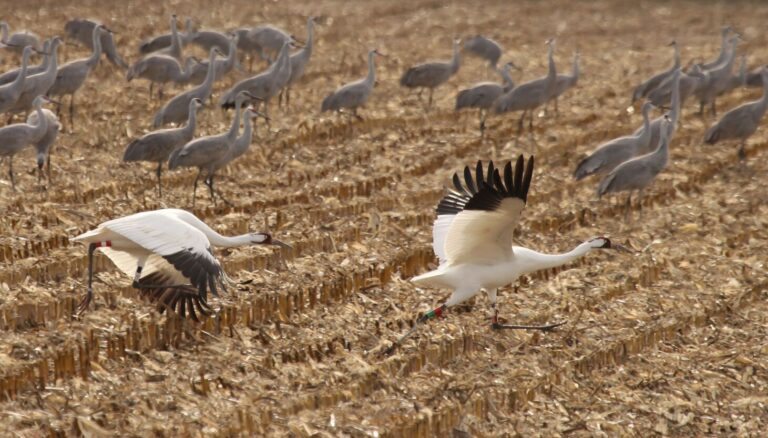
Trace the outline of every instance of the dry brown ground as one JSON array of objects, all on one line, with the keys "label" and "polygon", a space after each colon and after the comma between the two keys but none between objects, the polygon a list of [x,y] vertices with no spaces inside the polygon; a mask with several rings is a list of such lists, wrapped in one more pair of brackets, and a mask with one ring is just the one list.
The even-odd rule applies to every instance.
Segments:
[{"label": "dry brown ground", "polygon": [[[53,155],[53,180],[38,188],[30,150],[16,158],[20,191],[12,193],[6,179],[0,180],[0,392],[0,436],[64,434],[140,436],[288,435],[293,436],[542,436],[759,435],[768,428],[766,254],[768,249],[765,129],[750,139],[748,168],[737,166],[735,145],[700,146],[704,130],[714,119],[697,117],[690,101],[672,145],[671,163],[647,193],[642,218],[624,225],[618,199],[594,200],[594,179],[576,184],[569,176],[578,160],[603,140],[627,133],[640,124],[639,115],[626,112],[632,85],[669,64],[672,37],[683,43],[683,60],[713,58],[719,49],[719,25],[731,23],[743,33],[751,67],[768,58],[764,29],[768,4],[729,2],[486,2],[482,4],[420,0],[405,2],[235,2],[213,8],[210,1],[179,1],[163,7],[147,2],[58,6],[59,2],[4,5],[13,28],[29,27],[46,36],[62,32],[65,20],[77,16],[98,17],[115,30],[122,53],[133,61],[139,39],[165,30],[169,13],[191,14],[207,27],[224,28],[269,21],[303,36],[306,14],[325,15],[313,60],[288,112],[273,109],[272,132],[259,127],[250,153],[225,172],[219,186],[236,207],[212,207],[205,196],[195,212],[223,234],[267,229],[296,246],[290,255],[249,247],[218,253],[234,280],[252,280],[219,301],[221,313],[201,327],[158,315],[128,287],[128,280],[100,257],[95,306],[80,320],[70,316],[84,289],[85,249],[66,240],[105,220],[145,209],[189,206],[193,172],[177,171],[166,176],[167,197],[156,199],[151,165],[123,165],[119,158],[130,139],[146,131],[159,101],[148,101],[146,83],[126,83],[121,72],[103,63],[78,98],[76,125],[61,136]],[[593,255],[559,273],[541,273],[501,292],[502,313],[514,322],[570,321],[551,334],[491,332],[485,296],[428,325],[391,358],[375,355],[405,330],[416,315],[442,302],[448,291],[415,289],[406,279],[435,265],[430,246],[433,208],[452,172],[478,159],[506,159],[536,150],[537,171],[518,242],[546,251],[564,250],[587,237],[603,233],[640,250],[635,256]],[[583,79],[562,101],[560,117],[538,118],[535,134],[514,142],[515,118],[493,117],[486,140],[478,139],[475,114],[453,115],[451,102],[459,88],[479,80],[497,80],[480,60],[466,59],[458,75],[436,92],[437,109],[426,116],[396,81],[406,66],[427,58],[448,58],[451,36],[477,32],[493,36],[506,47],[505,55],[523,67],[521,81],[544,73],[544,40],[558,35],[556,58],[561,69],[569,68],[574,49],[582,51]],[[319,114],[319,102],[330,89],[364,74],[364,52],[372,46],[391,56],[378,60],[378,85],[361,122],[348,129],[342,120]],[[200,135],[225,130],[231,115],[207,108],[201,115]],[[741,89],[720,100],[721,112],[760,93]],[[65,59],[83,56],[82,48],[65,46]],[[229,77],[216,88],[215,97],[238,77]],[[17,61],[5,56],[4,70]]]}]

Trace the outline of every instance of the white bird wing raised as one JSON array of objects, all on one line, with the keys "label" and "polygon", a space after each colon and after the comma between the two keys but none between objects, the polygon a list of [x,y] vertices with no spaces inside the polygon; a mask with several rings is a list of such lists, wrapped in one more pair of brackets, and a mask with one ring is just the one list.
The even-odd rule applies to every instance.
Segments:
[{"label": "white bird wing raised", "polygon": [[514,173],[510,162],[504,167],[504,180],[490,162],[484,178],[482,163],[478,162],[476,173],[474,179],[468,166],[464,172],[466,188],[462,185],[458,174],[454,175],[453,182],[456,189],[452,191],[441,200],[438,206],[438,217],[434,224],[433,233],[433,247],[442,264],[449,263],[453,264],[464,263],[492,264],[509,257],[512,251],[512,234],[526,201],[532,175],[534,162],[533,157],[529,159],[525,170],[523,157],[519,156]]}]

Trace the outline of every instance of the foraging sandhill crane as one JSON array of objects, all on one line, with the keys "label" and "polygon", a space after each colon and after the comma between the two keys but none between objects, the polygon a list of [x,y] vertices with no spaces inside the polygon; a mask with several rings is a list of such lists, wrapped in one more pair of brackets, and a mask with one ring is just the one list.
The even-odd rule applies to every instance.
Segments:
[{"label": "foraging sandhill crane", "polygon": [[475,296],[484,288],[489,295],[492,314],[492,329],[520,329],[550,331],[566,322],[538,326],[534,325],[509,325],[498,322],[497,289],[513,282],[522,275],[563,265],[579,258],[596,249],[625,249],[604,237],[591,238],[568,252],[559,254],[545,254],[526,248],[512,245],[513,232],[525,207],[533,174],[534,162],[533,157],[528,158],[527,166],[521,154],[513,168],[511,162],[507,162],[503,169],[496,169],[491,161],[486,171],[478,161],[474,178],[468,165],[464,171],[465,186],[461,181],[458,172],[453,177],[454,188],[438,203],[437,216],[433,228],[433,249],[439,260],[439,267],[434,270],[410,279],[415,285],[452,289],[452,294],[445,303],[420,317],[414,327],[390,347],[387,352],[391,352],[420,325],[429,319],[442,316],[449,307],[459,304]]},{"label": "foraging sandhill crane", "polygon": [[4,113],[12,108],[22,93],[27,74],[29,59],[34,49],[30,46],[25,47],[23,52],[21,70],[14,81],[0,86],[0,114]]},{"label": "foraging sandhill crane", "polygon": [[163,94],[163,85],[167,83],[174,83],[178,84],[187,82],[191,74],[193,65],[196,61],[192,58],[187,58],[183,66],[174,58],[170,56],[152,54],[134,63],[128,70],[126,76],[128,83],[135,78],[142,78],[150,81],[149,94],[151,100],[154,83],[160,84],[158,91],[158,97],[162,100]]},{"label": "foraging sandhill crane", "polygon": [[357,110],[366,103],[372,91],[375,84],[375,70],[374,59],[375,55],[383,56],[378,50],[374,49],[368,52],[368,73],[366,77],[357,81],[349,83],[337,89],[324,98],[321,105],[321,112],[330,111],[336,111],[342,114],[344,109],[348,109],[352,110],[352,115],[362,121],[362,117],[357,114]]},{"label": "foraging sandhill crane", "polygon": [[641,154],[640,151],[647,150],[651,137],[651,132],[649,116],[650,111],[654,106],[651,102],[647,101],[642,107],[643,127],[639,134],[635,134],[627,136],[619,137],[601,145],[579,163],[573,175],[577,181],[585,178],[591,175],[600,175],[608,173],[620,164],[632,158]]},{"label": "foraging sandhill crane", "polygon": [[194,98],[190,100],[188,107],[188,116],[186,124],[182,127],[158,130],[148,133],[141,137],[132,141],[127,147],[124,153],[123,160],[125,162],[145,161],[158,163],[156,169],[158,196],[162,198],[161,179],[163,162],[167,161],[170,155],[175,149],[180,148],[191,140],[193,137],[196,126],[196,113],[203,103],[199,98]]},{"label": "foraging sandhill crane", "polygon": [[696,96],[699,98],[700,106],[699,114],[703,114],[705,106],[709,105],[712,114],[716,116],[716,98],[728,84],[730,80],[736,55],[736,50],[740,37],[737,35],[729,40],[731,48],[724,62],[706,71],[706,81],[697,89]]},{"label": "foraging sandhill crane", "polygon": [[58,36],[53,38],[50,46],[51,54],[51,58],[45,71],[35,75],[27,75],[24,85],[22,93],[10,111],[11,113],[26,112],[33,107],[33,103],[36,97],[47,93],[55,81],[58,68],[58,48],[61,43],[61,39]]},{"label": "foraging sandhill crane", "polygon": [[15,181],[12,164],[14,155],[27,146],[40,141],[47,131],[48,127],[48,119],[43,115],[42,106],[48,99],[42,95],[38,95],[33,102],[34,108],[38,115],[39,122],[35,125],[31,125],[27,123],[20,123],[8,125],[0,128],[0,157],[8,157],[8,173],[12,188],[15,192]]},{"label": "foraging sandhill crane", "polygon": [[211,98],[212,89],[214,81],[215,63],[214,61],[217,53],[219,53],[217,47],[210,50],[208,70],[205,80],[201,84],[196,87],[179,94],[171,99],[161,108],[157,112],[153,120],[153,127],[156,128],[168,123],[181,123],[187,119],[189,104],[191,100],[196,98],[203,102]]},{"label": "foraging sandhill crane", "polygon": [[290,101],[290,94],[291,86],[302,77],[311,57],[313,48],[313,37],[315,22],[314,17],[309,17],[307,21],[307,34],[308,36],[303,48],[294,54],[290,55],[291,70],[290,77],[286,86],[280,93],[278,100],[279,104],[282,102],[283,94],[285,94],[286,106],[288,106]]},{"label": "foraging sandhill crane", "polygon": [[[172,45],[173,37],[173,33],[168,33],[145,40],[139,45],[139,54],[147,55],[169,47]],[[194,31],[192,19],[187,17],[185,21],[185,32],[180,35],[180,42],[183,46],[187,44],[189,37],[192,33]]]},{"label": "foraging sandhill crane", "polygon": [[672,75],[676,69],[680,67],[680,52],[678,43],[674,40],[669,44],[674,50],[674,55],[673,66],[666,70],[653,76],[649,79],[639,85],[634,89],[631,102],[633,105],[636,100],[643,99],[668,77]]},{"label": "foraging sandhill crane", "polygon": [[204,170],[207,174],[203,181],[209,188],[212,201],[215,205],[215,195],[212,182],[212,176],[217,169],[215,166],[216,162],[224,158],[228,153],[238,136],[241,114],[241,107],[246,100],[255,96],[249,95],[247,91],[240,91],[235,100],[235,114],[230,129],[226,132],[194,139],[171,153],[168,164],[169,171],[181,167],[198,167],[198,172],[193,185],[192,205],[194,208],[196,197],[196,191],[199,179]]},{"label": "foraging sandhill crane", "polygon": [[721,31],[721,49],[718,56],[715,60],[702,64],[701,67],[703,71],[709,70],[725,62],[729,55],[730,44],[728,39],[729,35],[732,30],[730,26],[724,26]]},{"label": "foraging sandhill crane", "polygon": [[510,70],[512,67],[517,68],[512,61],[505,63],[502,69],[497,71],[502,77],[503,83],[499,84],[492,82],[482,82],[474,85],[470,88],[462,90],[458,93],[456,99],[455,110],[458,111],[464,108],[478,108],[479,110],[481,136],[483,135],[485,127],[485,123],[488,111],[499,96],[508,91],[514,88],[515,84],[510,75]]},{"label": "foraging sandhill crane", "polygon": [[530,113],[529,128],[533,129],[534,110],[548,101],[554,92],[557,76],[556,67],[554,61],[554,40],[550,39],[546,43],[548,46],[548,72],[546,76],[525,83],[515,87],[498,98],[494,104],[494,112],[498,114],[501,113],[517,111],[523,111],[518,126],[518,135],[522,130],[526,113]]},{"label": "foraging sandhill crane", "polygon": [[[79,42],[89,49],[94,51],[94,46],[92,38],[94,28],[101,23],[97,21],[86,19],[72,19],[65,24],[65,31],[67,38]],[[117,50],[113,36],[113,32],[100,32],[100,42],[102,47],[102,51],[111,63],[122,69],[126,69],[130,66],[126,62],[120,55]]]},{"label": "foraging sandhill crane", "polygon": [[267,24],[258,26],[247,30],[246,37],[239,40],[238,48],[250,52],[254,52],[258,54],[259,58],[272,64],[275,56],[279,56],[279,53],[285,44],[293,41],[292,36],[283,30],[271,25]]},{"label": "foraging sandhill crane", "polygon": [[672,120],[669,116],[665,115],[664,124],[660,132],[660,139],[659,143],[654,151],[631,159],[622,163],[614,169],[600,182],[597,191],[599,197],[609,193],[615,193],[625,191],[629,192],[626,203],[625,220],[629,218],[631,203],[631,194],[633,190],[638,190],[638,198],[642,198],[643,190],[651,184],[659,173],[664,170],[668,162],[670,137]]},{"label": "foraging sandhill crane", "polygon": [[30,31],[26,30],[14,33],[9,36],[9,24],[5,21],[0,21],[0,32],[1,34],[0,41],[6,49],[19,53],[23,52],[24,47],[31,46],[36,50],[40,50],[40,40],[38,35]]},{"label": "foraging sandhill crane", "polygon": [[[38,184],[41,184],[43,166],[45,165],[47,177],[49,182],[51,181],[51,148],[56,140],[61,127],[57,116],[49,109],[43,108],[42,113],[47,120],[47,128],[46,132],[38,141],[34,142],[38,172]],[[26,123],[30,125],[37,125],[39,119],[37,110],[29,114],[27,118]]]},{"label": "foraging sandhill crane", "polygon": [[284,44],[279,57],[267,70],[257,75],[243,80],[230,87],[221,97],[219,103],[224,108],[233,108],[236,98],[243,91],[247,91],[249,95],[258,97],[264,103],[264,113],[268,113],[268,104],[272,97],[276,96],[290,78],[291,70],[291,64],[289,58],[289,48],[291,43],[288,42]]},{"label": "foraging sandhill crane", "polygon": [[558,111],[558,98],[567,91],[577,85],[580,75],[579,61],[580,59],[579,51],[577,50],[574,55],[571,74],[558,74],[556,78],[555,87],[553,94],[551,98],[554,102],[554,110],[557,115]]},{"label": "foraging sandhill crane", "polygon": [[[695,94],[705,81],[707,77],[707,73],[702,71],[699,65],[694,64],[688,72],[681,72],[679,80],[680,105],[682,106],[689,97]],[[647,98],[656,106],[659,107],[671,104],[672,95],[674,83],[674,74],[661,83],[658,87],[648,94]]]},{"label": "foraging sandhill crane", "polygon": [[[652,120],[650,124],[651,138],[647,144],[647,148],[638,150],[639,155],[647,154],[655,149],[655,145],[658,145],[660,140],[660,131],[665,126],[669,129],[668,138],[671,138],[676,130],[678,121],[680,116],[681,108],[680,78],[683,71],[679,67],[673,74],[673,81],[671,103],[671,108],[668,113],[671,123],[666,125],[664,115],[658,117]],[[639,135],[644,128],[642,125],[634,133],[634,135]]]},{"label": "foraging sandhill crane", "polygon": [[[223,76],[231,71],[237,65],[236,36],[235,36],[230,39],[229,43],[230,47],[225,51],[220,53],[227,53],[225,58],[216,57],[214,63],[214,81],[220,80]],[[204,81],[207,74],[209,61],[204,61],[195,64],[192,68],[188,81],[190,83],[199,85]]]},{"label": "foraging sandhill crane", "polygon": [[400,85],[409,88],[419,88],[418,97],[421,102],[421,94],[425,88],[429,88],[429,97],[426,109],[431,108],[433,97],[433,92],[435,88],[449,80],[452,76],[458,72],[460,65],[460,39],[455,38],[453,42],[453,55],[450,61],[446,62],[440,61],[424,63],[408,68],[400,78]]},{"label": "foraging sandhill crane", "polygon": [[93,29],[92,38],[93,52],[89,57],[68,62],[58,68],[55,80],[53,84],[48,91],[48,96],[61,96],[70,95],[69,116],[70,124],[74,125],[74,97],[76,92],[82,87],[91,71],[97,66],[102,53],[101,38],[101,32],[111,33],[112,32],[103,25],[98,23]]},{"label": "foraging sandhill crane", "polygon": [[714,144],[720,141],[732,139],[738,139],[742,141],[738,150],[738,155],[741,161],[746,159],[745,145],[748,138],[756,132],[765,113],[768,106],[768,67],[764,67],[762,72],[763,92],[761,99],[743,104],[729,111],[714,125],[708,129],[705,135],[704,142],[708,144]]},{"label": "foraging sandhill crane", "polygon": [[[28,66],[26,73],[27,76],[32,76],[41,73],[47,69],[51,59],[50,52],[50,44],[51,40],[45,40],[43,44],[43,59],[39,65]],[[16,80],[21,70],[21,67],[7,71],[0,75],[0,86],[5,85]]]},{"label": "foraging sandhill crane", "polygon": [[498,42],[481,35],[475,35],[464,39],[463,46],[464,50],[489,62],[489,66],[495,70],[497,70],[497,65],[502,53],[502,49]]},{"label": "foraging sandhill crane", "polygon": [[142,296],[156,302],[161,313],[167,309],[175,311],[183,318],[188,315],[194,320],[212,313],[207,299],[209,290],[214,296],[218,296],[218,287],[227,292],[228,279],[220,263],[213,254],[212,246],[228,248],[249,245],[273,245],[290,248],[290,246],[273,238],[268,233],[249,233],[232,237],[222,236],[187,211],[175,209],[163,209],[138,213],[102,223],[97,228],[72,238],[72,242],[81,242],[88,245],[88,273],[87,292],[78,309],[80,315],[87,309],[93,298],[93,254],[98,249],[112,261],[120,270],[133,279],[132,286],[138,290]]}]

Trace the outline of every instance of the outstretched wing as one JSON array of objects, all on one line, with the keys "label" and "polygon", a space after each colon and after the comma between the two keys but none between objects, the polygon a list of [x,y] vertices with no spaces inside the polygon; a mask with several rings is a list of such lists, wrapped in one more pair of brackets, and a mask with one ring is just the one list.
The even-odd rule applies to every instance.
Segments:
[{"label": "outstretched wing", "polygon": [[503,177],[490,161],[487,170],[484,174],[482,163],[478,162],[474,178],[468,166],[464,171],[465,188],[461,183],[459,175],[454,173],[453,182],[456,189],[450,191],[440,202],[437,209],[438,216],[433,226],[433,248],[441,264],[470,262],[480,264],[497,262],[509,256],[512,251],[512,233],[519,219],[520,214],[525,205],[534,167],[534,160],[531,156],[526,164],[522,155],[518,158],[514,171],[509,161],[503,169]]}]

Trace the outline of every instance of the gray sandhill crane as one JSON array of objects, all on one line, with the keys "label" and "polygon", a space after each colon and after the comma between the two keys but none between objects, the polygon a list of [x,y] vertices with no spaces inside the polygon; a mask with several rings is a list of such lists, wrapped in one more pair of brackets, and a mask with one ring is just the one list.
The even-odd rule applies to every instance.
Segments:
[{"label": "gray sandhill crane", "polygon": [[249,95],[258,97],[264,103],[264,114],[268,113],[268,104],[272,97],[276,96],[279,92],[287,83],[290,77],[290,70],[291,66],[289,58],[290,41],[283,46],[283,47],[277,60],[265,71],[257,75],[243,80],[230,87],[221,97],[219,103],[224,108],[232,108],[238,95],[243,91],[247,91]]},{"label": "gray sandhill crane", "polygon": [[[664,125],[669,129],[668,138],[672,137],[676,129],[680,117],[681,109],[680,79],[682,71],[679,67],[673,74],[673,83],[671,101],[671,109],[667,112],[672,124],[666,125],[664,115],[658,117],[652,120],[650,126],[651,138],[648,144],[648,148],[644,150],[642,149],[637,152],[640,154],[646,154],[652,151],[655,146],[659,144],[661,131]],[[633,134],[637,135],[645,128],[641,126]]]},{"label": "gray sandhill crane", "polygon": [[112,261],[120,270],[133,279],[132,286],[139,291],[142,297],[157,303],[159,312],[173,311],[183,318],[188,315],[195,321],[210,314],[212,310],[208,304],[208,291],[218,297],[218,287],[225,291],[230,282],[220,263],[213,254],[212,247],[232,248],[247,245],[273,245],[290,248],[290,246],[273,238],[267,233],[252,233],[231,237],[222,236],[189,212],[176,209],[164,209],[134,214],[102,223],[97,228],[73,238],[72,242],[82,242],[88,246],[88,272],[87,293],[77,309],[81,315],[88,307],[93,298],[93,254],[98,249]]},{"label": "gray sandhill crane", "polygon": [[189,102],[187,123],[182,127],[158,130],[148,133],[141,137],[132,141],[127,147],[123,156],[123,162],[129,162],[144,161],[157,163],[157,168],[156,172],[158,195],[162,197],[161,179],[163,163],[169,159],[171,153],[176,149],[181,147],[192,140],[196,126],[196,115],[197,111],[203,104],[201,100],[195,97]]},{"label": "gray sandhill crane", "polygon": [[47,99],[45,96],[39,95],[33,101],[34,110],[38,113],[38,123],[34,125],[26,123],[20,123],[8,125],[0,128],[0,157],[8,157],[9,166],[8,173],[12,188],[15,192],[15,181],[12,164],[14,155],[28,145],[38,142],[46,134],[48,127],[48,119],[43,115],[42,106]]},{"label": "gray sandhill crane", "polygon": [[24,85],[22,93],[11,110],[12,113],[21,112],[25,113],[31,108],[36,97],[47,93],[55,81],[58,68],[58,48],[62,40],[58,37],[54,37],[50,45],[51,55],[51,59],[45,71],[35,75],[27,75]]},{"label": "gray sandhill crane", "polygon": [[178,30],[178,19],[174,13],[171,18],[171,45],[151,53],[157,55],[167,55],[173,57],[179,61],[183,61],[182,50],[183,43],[181,34]]},{"label": "gray sandhill crane", "polygon": [[375,84],[375,70],[374,59],[375,55],[383,56],[378,50],[374,49],[368,52],[368,73],[366,77],[357,81],[349,83],[337,89],[324,98],[321,105],[321,112],[330,111],[337,111],[342,114],[344,109],[352,110],[352,115],[362,121],[362,117],[357,114],[357,110],[366,103],[372,91]]},{"label": "gray sandhill crane", "polygon": [[[751,70],[747,75],[745,83],[749,87],[763,87],[762,76],[762,71],[765,66],[758,66]],[[0,84],[4,83],[2,80],[4,75],[0,77]]]},{"label": "gray sandhill crane", "polygon": [[313,48],[313,37],[315,22],[314,17],[309,17],[307,21],[307,39],[303,48],[296,53],[290,56],[291,70],[290,77],[286,86],[283,90],[281,90],[278,102],[282,102],[283,94],[285,94],[286,106],[288,106],[290,101],[290,94],[291,86],[299,80],[303,75],[311,57]]},{"label": "gray sandhill crane", "polygon": [[168,123],[181,123],[187,119],[189,104],[191,100],[196,98],[205,103],[211,97],[214,80],[215,66],[215,58],[217,53],[219,53],[217,47],[210,50],[208,70],[205,80],[199,85],[191,89],[181,93],[169,100],[156,114],[153,120],[153,127],[156,128]]},{"label": "gray sandhill crane", "polygon": [[[36,159],[38,170],[38,184],[42,183],[41,182],[43,166],[45,164],[47,177],[49,182],[51,181],[51,149],[56,140],[61,127],[57,116],[49,109],[43,108],[42,112],[47,121],[47,131],[34,145],[36,152]],[[26,123],[30,125],[37,125],[39,119],[37,111],[29,114],[27,118]]]},{"label": "gray sandhill crane", "polygon": [[[703,71],[699,65],[694,64],[687,73],[682,71],[679,79],[680,95],[680,104],[683,105],[690,96],[694,95],[706,80],[707,74]],[[674,84],[674,74],[661,83],[658,87],[648,94],[647,98],[657,107],[665,106],[671,104],[672,92]]]},{"label": "gray sandhill crane", "polygon": [[[223,76],[231,71],[237,65],[236,36],[234,36],[229,40],[230,47],[223,53],[227,53],[225,58],[217,57],[215,58],[214,75],[214,81],[220,80]],[[208,69],[208,61],[204,61],[193,65],[188,82],[195,84],[201,84],[205,79]]]},{"label": "gray sandhill crane", "polygon": [[[143,41],[142,42],[139,47],[139,54],[147,55],[169,47],[172,45],[173,37],[172,33],[160,35]],[[190,36],[194,30],[192,19],[187,17],[185,21],[185,32],[180,35],[180,41],[183,46],[187,44]]]},{"label": "gray sandhill crane", "polygon": [[736,54],[736,49],[740,37],[737,35],[729,40],[731,47],[726,60],[722,63],[706,71],[707,75],[707,79],[698,89],[696,95],[699,99],[700,105],[700,109],[699,114],[703,114],[705,106],[709,106],[712,114],[716,116],[716,98],[726,86],[727,87],[731,77]]},{"label": "gray sandhill crane", "polygon": [[764,67],[762,72],[763,88],[763,94],[761,99],[743,104],[729,111],[714,125],[707,130],[704,140],[706,144],[714,144],[720,141],[734,139],[742,140],[738,152],[740,160],[746,159],[745,145],[749,137],[755,133],[759,126],[768,106],[768,67]]},{"label": "gray sandhill crane", "polygon": [[466,108],[479,108],[480,128],[481,136],[483,135],[485,127],[485,123],[488,111],[499,96],[508,91],[514,88],[515,84],[510,75],[510,68],[517,68],[512,61],[505,63],[502,69],[497,71],[502,77],[503,83],[499,84],[492,82],[484,82],[478,83],[467,89],[462,90],[457,94],[455,108],[456,111]]},{"label": "gray sandhill crane", "polygon": [[267,24],[258,26],[248,30],[246,34],[246,38],[240,38],[238,48],[251,52],[255,52],[262,60],[272,63],[276,56],[278,56],[284,44],[294,41],[292,36],[283,30],[271,25]]},{"label": "gray sandhill crane", "polygon": [[103,24],[94,26],[92,36],[93,52],[89,57],[71,61],[63,65],[58,69],[54,83],[48,91],[48,96],[61,96],[70,95],[69,116],[70,124],[74,125],[74,97],[76,92],[82,87],[91,71],[97,66],[102,52],[101,39],[100,32],[112,33]]},{"label": "gray sandhill crane", "polygon": [[187,82],[192,71],[192,66],[196,61],[191,57],[186,59],[183,66],[174,58],[170,56],[152,54],[134,63],[128,70],[126,76],[128,83],[135,78],[142,78],[150,81],[149,94],[150,100],[152,96],[154,83],[160,84],[158,91],[158,97],[162,99],[163,93],[163,85],[167,83],[174,83],[178,84]]},{"label": "gray sandhill crane", "polygon": [[494,112],[498,114],[501,113],[517,111],[523,111],[518,126],[518,135],[522,130],[526,112],[530,113],[529,127],[533,129],[533,114],[534,110],[548,101],[554,92],[557,76],[556,67],[554,61],[554,39],[547,40],[548,50],[548,72],[546,76],[525,83],[515,87],[498,98],[494,104]]},{"label": "gray sandhill crane", "polygon": [[648,149],[648,144],[651,138],[651,134],[649,114],[654,105],[647,101],[642,107],[643,125],[642,131],[638,134],[630,135],[617,138],[601,145],[579,163],[573,175],[576,180],[581,180],[592,175],[602,175],[608,173],[622,163],[641,154],[641,151]]},{"label": "gray sandhill crane", "polygon": [[495,41],[481,35],[475,35],[465,39],[463,42],[463,46],[464,50],[489,62],[489,66],[495,70],[497,70],[497,65],[502,53],[502,47]]},{"label": "gray sandhill crane", "polygon": [[434,270],[414,277],[409,281],[421,287],[447,288],[452,290],[450,297],[440,306],[420,316],[413,328],[386,350],[385,355],[390,353],[424,323],[430,319],[443,316],[449,308],[470,299],[485,289],[489,297],[491,314],[491,326],[492,330],[515,329],[550,331],[566,322],[538,326],[502,324],[498,318],[497,289],[514,282],[522,275],[563,265],[583,257],[593,250],[608,249],[629,251],[620,245],[614,245],[605,237],[591,238],[567,252],[558,254],[545,254],[523,247],[513,245],[513,232],[519,221],[526,205],[533,174],[534,160],[531,156],[526,164],[521,154],[513,168],[511,161],[497,170],[491,161],[485,170],[481,162],[477,164],[475,178],[468,165],[464,171],[465,186],[457,172],[453,178],[454,187],[439,203],[433,229],[433,249],[439,260],[439,266]]},{"label": "gray sandhill crane", "polygon": [[191,44],[197,45],[207,52],[210,52],[211,49],[215,47],[219,49],[224,55],[230,55],[231,45],[230,46],[231,37],[221,32],[209,30],[196,30],[189,33],[187,41]]},{"label": "gray sandhill crane", "polygon": [[736,89],[746,86],[747,78],[747,66],[746,55],[742,55],[739,70],[737,74],[732,74],[728,79],[728,80],[720,91],[719,95],[727,94]]},{"label": "gray sandhill crane", "polygon": [[[65,24],[65,31],[67,38],[78,42],[89,49],[94,50],[94,46],[92,38],[94,28],[101,23],[97,21],[86,19],[72,19]],[[113,32],[100,32],[100,42],[102,47],[102,51],[111,63],[122,69],[127,69],[129,65],[126,62],[118,52],[113,36]]]},{"label": "gray sandhill crane", "polygon": [[235,99],[235,114],[230,129],[223,133],[197,138],[176,149],[171,153],[168,164],[169,171],[181,167],[198,167],[198,172],[193,187],[192,205],[194,208],[196,197],[196,191],[199,179],[204,170],[206,174],[204,182],[209,188],[212,201],[215,205],[215,196],[213,186],[209,183],[209,179],[217,169],[213,166],[228,154],[230,149],[238,137],[241,114],[241,106],[247,99],[255,96],[249,96],[247,91],[241,91]]},{"label": "gray sandhill crane", "polygon": [[631,103],[634,104],[634,102],[645,97],[667,78],[671,76],[677,68],[679,68],[681,64],[680,59],[680,52],[678,43],[673,40],[669,45],[673,47],[674,51],[674,55],[673,66],[666,70],[653,76],[649,79],[639,85],[634,89]]},{"label": "gray sandhill crane", "polygon": [[669,117],[665,115],[664,126],[662,126],[660,140],[655,150],[647,154],[636,157],[622,163],[613,170],[600,182],[597,191],[599,197],[609,193],[615,193],[625,191],[629,192],[626,203],[625,220],[628,220],[631,206],[631,191],[638,191],[638,198],[642,197],[643,190],[653,182],[658,174],[666,168],[669,156],[670,133],[674,130],[669,126],[673,123]]},{"label": "gray sandhill crane", "polygon": [[[41,73],[47,69],[51,59],[50,52],[50,44],[51,40],[45,40],[43,44],[43,59],[40,64],[28,66],[26,73],[27,76],[32,76]],[[0,86],[5,85],[16,80],[21,69],[22,68],[17,68],[8,71],[0,75]]]},{"label": "gray sandhill crane", "polygon": [[24,47],[31,46],[35,49],[40,50],[40,40],[38,35],[30,31],[25,30],[9,35],[9,27],[8,23],[4,21],[0,21],[0,31],[1,35],[0,42],[5,46],[3,47],[21,54]]},{"label": "gray sandhill crane", "polygon": [[404,72],[400,79],[400,85],[409,88],[419,88],[418,97],[420,101],[422,93],[425,88],[429,89],[429,97],[426,109],[431,108],[433,97],[433,92],[435,88],[449,80],[452,76],[458,72],[460,65],[460,39],[455,38],[453,42],[453,55],[450,61],[445,62],[443,61],[427,62],[411,67]]},{"label": "gray sandhill crane", "polygon": [[579,65],[580,57],[578,49],[574,55],[571,74],[558,74],[556,78],[555,87],[552,97],[554,101],[554,108],[556,115],[558,112],[558,98],[568,90],[576,86],[580,77],[580,70]]},{"label": "gray sandhill crane", "polygon": [[34,49],[30,46],[25,47],[23,52],[21,70],[14,81],[4,85],[0,86],[0,114],[4,113],[12,109],[18,99],[22,93],[26,78],[29,60]]},{"label": "gray sandhill crane", "polygon": [[712,69],[725,62],[729,55],[730,44],[728,39],[729,35],[732,30],[730,26],[724,26],[721,31],[721,49],[718,56],[715,60],[702,64],[701,67],[704,71]]}]

